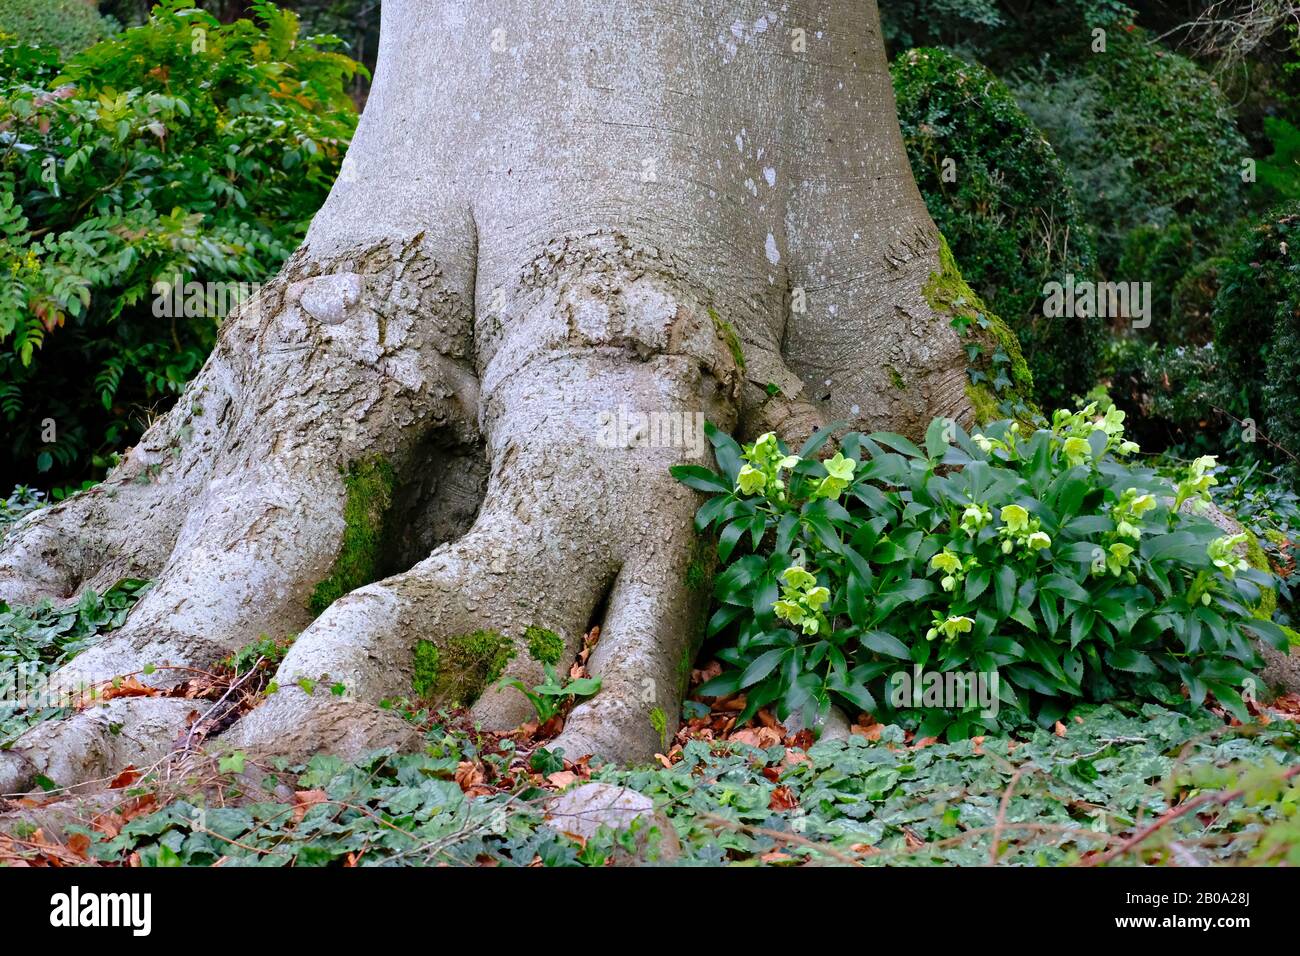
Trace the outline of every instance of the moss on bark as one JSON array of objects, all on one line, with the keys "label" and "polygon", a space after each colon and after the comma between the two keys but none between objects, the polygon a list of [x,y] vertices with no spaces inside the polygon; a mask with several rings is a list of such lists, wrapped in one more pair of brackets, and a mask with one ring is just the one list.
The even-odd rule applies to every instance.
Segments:
[{"label": "moss on bark", "polygon": [[513,655],[513,645],[509,639],[497,631],[481,630],[451,638],[442,647],[423,639],[417,641],[414,651],[412,689],[416,697],[434,706],[464,707],[474,702],[490,684],[498,678]]},{"label": "moss on bark", "polygon": [[[967,343],[974,343],[980,352],[972,358],[966,392],[978,422],[982,423],[1002,417],[1018,416],[1017,406],[1032,414],[1035,410],[1032,402],[1033,379],[1015,334],[1003,320],[991,312],[962,276],[946,239],[939,234],[939,272],[932,273],[922,292],[935,313],[949,316]],[[996,375],[995,366],[1001,364],[995,358],[999,351],[1006,356],[1006,373],[1011,385],[998,394],[990,383],[990,375]],[[981,376],[970,376],[970,371],[979,371]]]},{"label": "moss on bark", "polygon": [[317,584],[309,601],[309,608],[318,615],[340,597],[378,578],[386,517],[392,502],[394,475],[390,464],[380,455],[350,465],[343,478],[346,495],[344,510],[345,527],[338,554],[329,576]]},{"label": "moss on bark", "polygon": [[714,309],[710,308],[708,313],[717,331],[723,340],[739,370],[744,372],[746,365],[740,340],[733,326],[719,315]]}]

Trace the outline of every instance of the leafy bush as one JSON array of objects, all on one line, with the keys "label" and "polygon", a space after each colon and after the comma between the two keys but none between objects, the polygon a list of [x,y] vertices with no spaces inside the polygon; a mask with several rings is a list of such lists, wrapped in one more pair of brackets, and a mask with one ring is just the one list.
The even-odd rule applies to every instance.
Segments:
[{"label": "leafy bush", "polygon": [[1025,51],[1042,48],[1042,37],[1056,37],[1088,27],[1132,20],[1133,10],[1119,0],[1059,0],[1051,4],[1014,3],[1009,0],[891,0],[879,5],[884,35],[891,48],[900,49],[922,45],[941,45],[998,66],[1009,64],[1025,56]]},{"label": "leafy bush", "polygon": [[1272,146],[1272,154],[1258,163],[1258,180],[1276,201],[1300,201],[1300,129],[1283,119],[1268,116],[1263,121],[1265,132]]},{"label": "leafy bush", "polygon": [[43,492],[24,486],[16,486],[8,498],[0,499],[0,543],[2,543],[5,535],[12,525],[28,514],[42,507],[47,503]]},{"label": "leafy bush", "polygon": [[[1175,222],[1165,226],[1139,225],[1124,237],[1115,274],[1127,281],[1151,282],[1150,312],[1154,328],[1141,334],[1167,345],[1194,343],[1202,344],[1213,338],[1209,315],[1202,311],[1189,316],[1175,309],[1175,300],[1187,294],[1188,263],[1196,263],[1200,248],[1192,226],[1185,222]],[[1215,279],[1210,259],[1192,270],[1201,278],[1202,285]]]},{"label": "leafy bush", "polygon": [[52,46],[65,55],[73,54],[101,40],[111,32],[112,21],[100,15],[94,2],[87,0],[0,0],[0,32],[15,36],[18,42],[34,46]]},{"label": "leafy bush", "polygon": [[1129,416],[1126,420],[1133,438],[1148,451],[1168,451],[1190,456],[1241,450],[1229,444],[1233,421],[1218,409],[1228,409],[1232,400],[1223,378],[1222,365],[1215,344],[1176,346],[1161,345],[1132,336],[1112,338],[1105,350],[1103,364],[1107,397]]},{"label": "leafy bush", "polygon": [[[1176,221],[1190,228],[1201,253],[1213,251],[1230,225],[1245,211],[1240,161],[1251,155],[1226,99],[1212,79],[1188,59],[1161,48],[1141,30],[1133,27],[1108,30],[1106,53],[1090,53],[1090,36],[1085,32],[1061,40],[1060,62],[1026,74],[1015,88],[1022,106],[1064,158],[1089,223],[1097,227],[1097,249],[1102,272],[1111,277],[1119,261],[1128,232],[1140,226],[1167,227]],[[1153,277],[1118,275],[1126,281],[1144,281]]]},{"label": "leafy bush", "polygon": [[[1091,405],[1078,413],[1060,411],[1036,430],[1005,420],[972,437],[945,419],[932,423],[923,449],[894,434],[846,435],[832,459],[813,461],[824,431],[793,456],[769,433],[743,449],[716,429],[709,432],[722,473],[697,466],[678,466],[675,477],[711,496],[696,516],[699,529],[718,528],[718,554],[726,566],[716,581],[717,610],[708,626],[709,635],[733,635],[718,656],[729,669],[699,689],[702,694],[747,694],[742,720],[771,704],[780,718],[799,711],[810,724],[833,703],[920,723],[920,734],[957,736],[1030,718],[1049,725],[1077,703],[1132,695],[1179,703],[1182,685],[1197,706],[1210,694],[1245,721],[1247,714],[1239,690],[1261,664],[1249,633],[1286,648],[1285,633],[1252,613],[1271,577],[1254,569],[1237,553],[1246,536],[1225,537],[1210,520],[1180,511],[1185,502],[1203,499],[1214,482],[1212,458],[1198,459],[1176,485],[1121,460],[1137,448],[1123,437],[1122,411],[1098,416]],[[995,674],[1002,711],[996,718],[978,704],[916,708],[895,696],[900,668],[915,665],[943,674]]]},{"label": "leafy bush", "polygon": [[42,483],[81,477],[142,430],[148,416],[171,400],[207,357],[218,328],[220,299],[186,300],[184,315],[156,317],[155,284],[194,281],[222,284],[217,293],[266,279],[293,251],[336,175],[357,117],[343,87],[356,68],[351,60],[299,40],[295,15],[257,3],[258,20],[222,25],[186,0],[167,0],[145,26],[124,31],[60,65],[52,53],[9,45],[0,52],[0,215],[0,341],[10,347],[0,358],[0,406],[13,474],[0,475],[0,486],[45,472]]},{"label": "leafy bush", "polygon": [[1295,413],[1300,404],[1300,202],[1288,204],[1245,232],[1221,269],[1221,287],[1214,307],[1215,340],[1223,361],[1225,379],[1236,391],[1236,409],[1241,417],[1253,419],[1260,433],[1253,448],[1270,458],[1288,462],[1294,474],[1300,474],[1300,420]]},{"label": "leafy bush", "polygon": [[1035,382],[1035,398],[1051,406],[1086,392],[1095,380],[1095,362],[1102,338],[1099,319],[1062,320],[1045,318],[1041,305],[1044,283],[1072,273],[1084,279],[1092,270],[1092,250],[1067,176],[1054,151],[1017,104],[1007,87],[982,67],[935,48],[901,53],[892,66],[899,118],[913,171],[931,214],[949,242],[968,282],[1015,331]]}]

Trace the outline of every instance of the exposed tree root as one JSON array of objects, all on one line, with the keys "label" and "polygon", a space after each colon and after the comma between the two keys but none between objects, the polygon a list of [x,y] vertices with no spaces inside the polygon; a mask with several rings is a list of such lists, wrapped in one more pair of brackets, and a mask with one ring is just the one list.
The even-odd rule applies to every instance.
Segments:
[{"label": "exposed tree root", "polygon": [[96,779],[106,779],[128,765],[147,766],[165,756],[178,738],[187,732],[196,709],[194,700],[138,697],[117,699],[81,712],[62,721],[40,724],[27,733],[10,750],[0,751],[0,794],[19,794],[33,788],[40,777],[65,788]]}]

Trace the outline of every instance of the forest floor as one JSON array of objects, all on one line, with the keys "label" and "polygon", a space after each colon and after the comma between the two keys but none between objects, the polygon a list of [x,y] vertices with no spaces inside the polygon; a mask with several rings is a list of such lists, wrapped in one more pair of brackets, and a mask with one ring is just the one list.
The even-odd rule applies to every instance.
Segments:
[{"label": "forest floor", "polygon": [[[734,727],[743,702],[735,698],[687,704],[688,720],[652,766],[630,769],[567,760],[544,748],[560,721],[503,734],[477,732],[464,712],[407,715],[422,724],[426,748],[416,754],[379,751],[353,763],[322,755],[301,766],[258,762],[240,752],[167,759],[152,768],[127,768],[88,796],[57,790],[0,804],[0,866],[605,865],[644,863],[768,865],[1031,865],[1300,863],[1300,699],[1280,698],[1243,725],[1222,714],[1125,703],[1082,708],[1054,728],[1012,738],[978,737],[953,743],[922,739],[861,716],[846,741],[814,743],[808,731],[790,735],[765,711],[751,728]],[[214,728],[257,702],[274,667],[262,654],[252,663],[197,677],[179,689]],[[115,696],[155,692],[128,680],[117,685]],[[633,824],[616,833],[598,822]]]}]

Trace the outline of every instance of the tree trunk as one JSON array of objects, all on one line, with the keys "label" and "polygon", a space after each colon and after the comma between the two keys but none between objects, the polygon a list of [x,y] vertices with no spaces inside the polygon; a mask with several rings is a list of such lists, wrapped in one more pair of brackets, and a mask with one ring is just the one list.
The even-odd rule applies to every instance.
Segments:
[{"label": "tree trunk", "polygon": [[[761,4],[631,5],[594,0],[385,2],[376,82],[341,176],[298,253],[262,293],[227,322],[214,355],[180,400],[101,486],[28,518],[12,532],[0,565],[2,599],[66,598],[130,574],[156,580],[123,628],[59,672],[60,687],[155,667],[143,680],[171,684],[258,638],[302,632],[278,671],[279,691],[225,735],[237,747],[298,754],[321,748],[347,752],[401,739],[406,728],[377,702],[411,693],[416,642],[439,648],[433,686],[446,704],[482,691],[474,710],[486,727],[512,728],[530,715],[523,695],[493,688],[496,665],[513,649],[506,671],[535,684],[542,672],[522,644],[530,624],[559,633],[569,661],[590,624],[604,625],[590,665],[604,687],[572,712],[557,746],[624,761],[647,758],[661,743],[650,714],[662,710],[673,733],[709,590],[700,587],[692,517],[699,500],[667,474],[670,465],[711,460],[693,430],[673,441],[610,440],[610,423],[637,412],[693,426],[701,416],[747,437],[773,428],[795,442],[828,420],[917,434],[935,414],[969,420],[965,355],[944,308],[932,307],[925,286],[940,268],[940,240],[913,181],[899,131],[875,4],[848,0],[791,0],[774,13]],[[20,789],[93,735],[41,727],[0,757],[0,792]],[[300,678],[345,688],[342,696],[298,687]],[[177,731],[151,711],[148,726]]]}]

